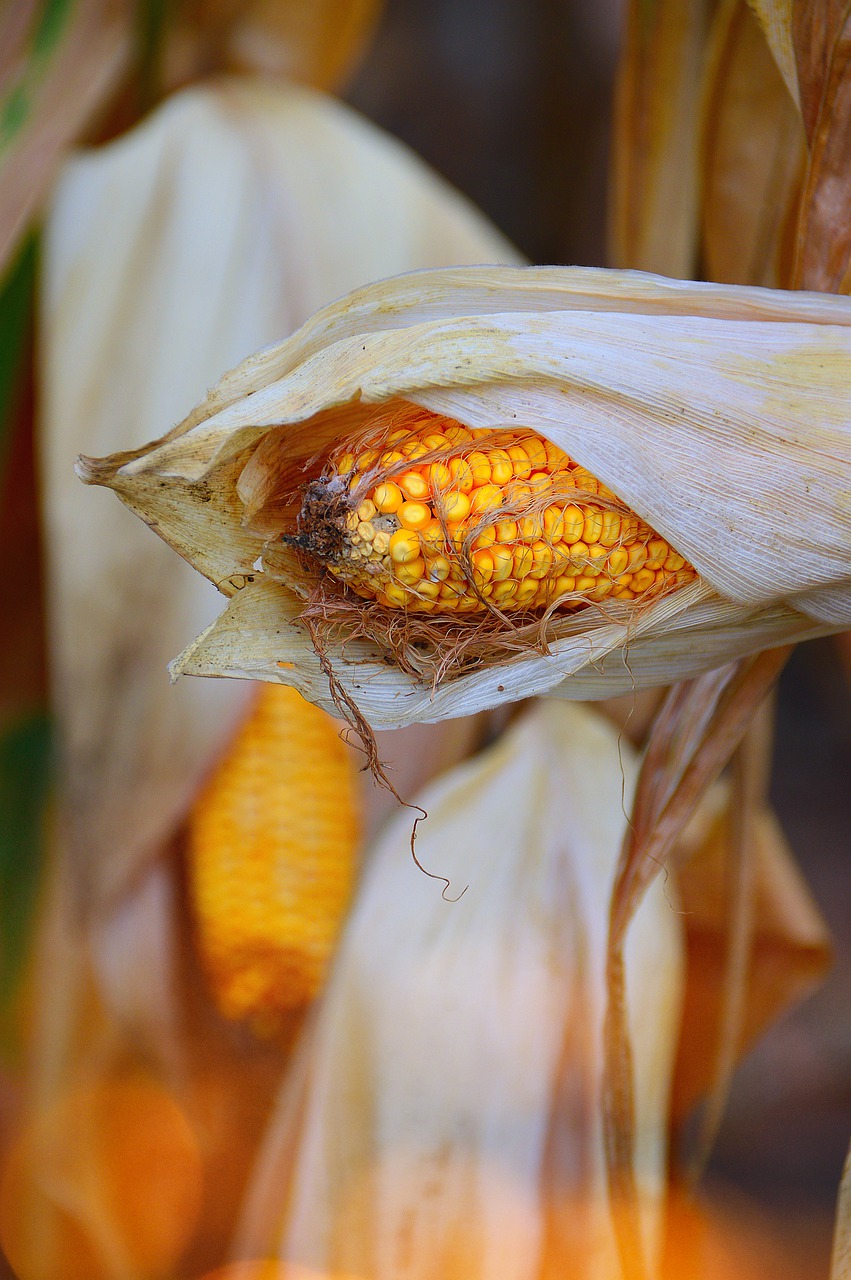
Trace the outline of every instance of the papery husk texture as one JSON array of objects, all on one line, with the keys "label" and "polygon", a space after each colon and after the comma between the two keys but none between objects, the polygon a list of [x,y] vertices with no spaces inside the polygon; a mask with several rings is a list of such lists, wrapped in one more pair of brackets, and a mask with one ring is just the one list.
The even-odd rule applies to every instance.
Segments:
[{"label": "papery husk texture", "polygon": [[[607,722],[586,707],[540,702],[483,754],[449,772],[417,797],[427,814],[415,847],[426,869],[451,880],[444,901],[439,883],[425,879],[409,855],[411,813],[400,812],[377,845],[349,924],[317,1024],[284,1090],[233,1256],[280,1256],[335,1275],[340,1271],[386,1280],[390,1277],[537,1280],[556,1275],[578,1280],[613,1280],[618,1275],[606,1178],[599,1104],[607,909],[637,770],[636,755]],[[638,1139],[635,1158],[648,1250],[656,1253],[666,1162],[667,1109],[678,1027],[682,974],[681,918],[659,882],[635,918],[627,949],[628,1002],[634,1049]]]},{"label": "papery husk texture", "polygon": [[577,632],[539,651],[429,687],[400,674],[366,641],[326,652],[341,687],[375,728],[454,716],[532,694],[598,697],[681,678],[755,651],[849,626],[851,619],[851,306],[844,298],[676,281],[653,276],[588,269],[480,267],[410,275],[366,287],[325,309],[290,339],[250,358],[222,379],[187,419],[159,442],[130,454],[79,464],[83,479],[109,486],[232,600],[227,612],[176,663],[176,672],[284,680],[330,709],[328,677],[297,620],[301,604],[288,588],[272,582],[257,569],[264,538],[245,527],[237,482],[262,441],[273,482],[275,466],[295,464],[359,428],[373,405],[408,401],[476,428],[528,426],[548,437],[602,481],[697,568],[699,578],[622,621],[587,611]]}]

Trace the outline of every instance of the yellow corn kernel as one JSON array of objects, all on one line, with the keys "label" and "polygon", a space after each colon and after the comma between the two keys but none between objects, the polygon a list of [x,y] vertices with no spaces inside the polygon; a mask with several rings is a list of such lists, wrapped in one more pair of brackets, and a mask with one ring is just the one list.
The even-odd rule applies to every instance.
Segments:
[{"label": "yellow corn kernel", "polygon": [[425,575],[425,560],[421,557],[412,560],[394,564],[393,569],[395,580],[404,585],[414,585]]},{"label": "yellow corn kernel", "polygon": [[333,720],[287,686],[263,685],[252,710],[193,805],[187,824],[188,881],[200,956],[218,1009],[227,1019],[248,1019],[260,1034],[276,1033],[286,1013],[309,1002],[321,987],[353,889],[358,832],[355,769]]},{"label": "yellow corn kernel", "polygon": [[389,553],[392,561],[397,564],[403,564],[415,560],[420,554],[421,546],[418,534],[412,530],[400,529],[392,534],[389,543]]},{"label": "yellow corn kernel", "polygon": [[[332,547],[332,556],[323,553],[323,564],[359,594],[399,608],[467,611],[486,608],[483,595],[507,608],[543,609],[557,597],[575,593],[589,599],[632,598],[650,589],[664,590],[692,580],[696,571],[634,513],[598,506],[598,493],[607,505],[618,502],[614,494],[583,467],[576,465],[560,448],[526,428],[505,431],[471,430],[423,410],[421,431],[412,425],[403,436],[393,431],[353,460],[356,473],[368,468],[368,480],[359,484],[354,512],[340,501],[340,479],[352,489],[352,483],[332,459],[331,518],[341,533],[339,548],[323,525],[318,542]],[[375,459],[391,467],[383,475]],[[559,607],[580,607],[581,601],[570,601]],[[316,486],[311,485],[311,505],[316,503]]]},{"label": "yellow corn kernel", "polygon": [[407,500],[419,501],[429,496],[429,483],[419,471],[408,471],[397,477],[396,482]]},{"label": "yellow corn kernel", "polygon": [[378,512],[382,514],[394,514],[404,502],[404,496],[401,490],[395,483],[388,482],[377,486],[373,493],[373,501]]},{"label": "yellow corn kernel", "polygon": [[426,503],[407,501],[401,504],[396,514],[399,523],[403,529],[418,530],[424,529],[430,522],[432,518],[431,508]]}]

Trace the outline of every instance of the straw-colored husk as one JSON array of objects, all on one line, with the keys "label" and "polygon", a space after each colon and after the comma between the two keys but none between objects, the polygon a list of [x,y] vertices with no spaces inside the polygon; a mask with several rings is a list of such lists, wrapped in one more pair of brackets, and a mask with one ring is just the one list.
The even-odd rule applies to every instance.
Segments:
[{"label": "straw-colored husk", "polygon": [[548,653],[530,652],[432,687],[399,672],[366,641],[326,649],[340,697],[351,699],[374,728],[454,716],[534,693],[599,697],[709,669],[747,652],[844,628],[851,623],[851,303],[841,298],[675,281],[653,276],[586,269],[481,267],[417,274],[368,286],[325,309],[287,341],[259,353],[226,375],[185,421],[160,441],[137,452],[79,463],[82,478],[109,486],[232,600],[224,615],[178,660],[177,673],[249,676],[295,684],[313,700],[332,707],[328,680],[298,619],[301,604],[285,587],[272,585],[258,567],[264,537],[247,530],[237,482],[254,455],[253,475],[273,486],[276,467],[290,467],[358,429],[375,404],[409,401],[477,428],[528,426],[548,437],[601,480],[696,567],[700,577],[622,621],[589,609],[581,633],[553,642]]},{"label": "straw-colored husk", "polygon": [[[282,1256],[336,1275],[340,1271],[382,1280],[390,1277],[536,1280],[553,1275],[611,1280],[617,1273],[611,1212],[607,1199],[599,1098],[607,915],[614,871],[638,767],[634,753],[598,715],[577,705],[540,703],[490,749],[445,776],[417,798],[429,815],[416,844],[425,868],[452,881],[445,895],[419,873],[409,857],[410,816],[400,812],[374,852],[313,1034],[285,1087],[234,1257]],[[634,1047],[638,1139],[635,1162],[643,1199],[646,1245],[655,1253],[665,1172],[667,1112],[681,994],[681,919],[668,889],[657,883],[637,916],[628,944],[628,1000]]]},{"label": "straw-colored husk", "polygon": [[246,689],[198,680],[170,690],[166,665],[192,634],[216,617],[215,591],[106,496],[83,492],[71,470],[74,454],[131,447],[185,412],[220,372],[361,280],[416,266],[515,254],[509,246],[467,203],[394,142],[328,98],[307,90],[231,81],[178,95],[124,139],[72,159],[63,172],[47,223],[44,252],[42,457],[53,672],[63,751],[63,826],[89,904],[119,892],[173,831],[244,710]]}]

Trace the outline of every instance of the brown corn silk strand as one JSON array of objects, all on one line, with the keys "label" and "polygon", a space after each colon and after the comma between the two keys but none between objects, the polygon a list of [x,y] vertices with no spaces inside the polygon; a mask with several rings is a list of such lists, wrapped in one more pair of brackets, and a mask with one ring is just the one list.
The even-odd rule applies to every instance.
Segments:
[{"label": "brown corn silk strand", "polygon": [[675,686],[670,692],[654,725],[638,782],[631,826],[625,839],[611,900],[606,980],[608,997],[604,1028],[603,1121],[608,1175],[619,1254],[626,1280],[647,1280],[649,1273],[641,1236],[639,1204],[633,1164],[635,1122],[631,1049],[627,1016],[624,951],[628,927],[650,883],[664,866],[676,840],[709,785],[717,778],[746,732],[754,714],[773,685],[791,651],[787,648],[769,651]]}]

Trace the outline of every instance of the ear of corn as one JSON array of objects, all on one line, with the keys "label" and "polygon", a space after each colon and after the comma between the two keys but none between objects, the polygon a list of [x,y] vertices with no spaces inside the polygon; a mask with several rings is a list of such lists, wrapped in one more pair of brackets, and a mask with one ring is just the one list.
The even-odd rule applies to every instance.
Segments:
[{"label": "ear of corn", "polygon": [[589,472],[533,430],[469,430],[453,420],[412,406],[407,413],[375,417],[371,432],[355,450],[335,450],[321,478],[307,487],[299,520],[299,544],[325,562],[332,573],[358,593],[388,607],[436,614],[480,612],[494,605],[502,611],[536,611],[553,605],[569,608],[609,598],[626,602],[657,594],[696,577],[693,567]]},{"label": "ear of corn", "polygon": [[260,1034],[274,1031],[282,1015],[308,1002],[321,987],[352,890],[358,834],[354,773],[348,752],[332,719],[288,687],[263,686],[250,715],[194,805],[188,824],[189,883],[196,917],[199,948],[218,1008],[227,1019],[248,1019]]}]

